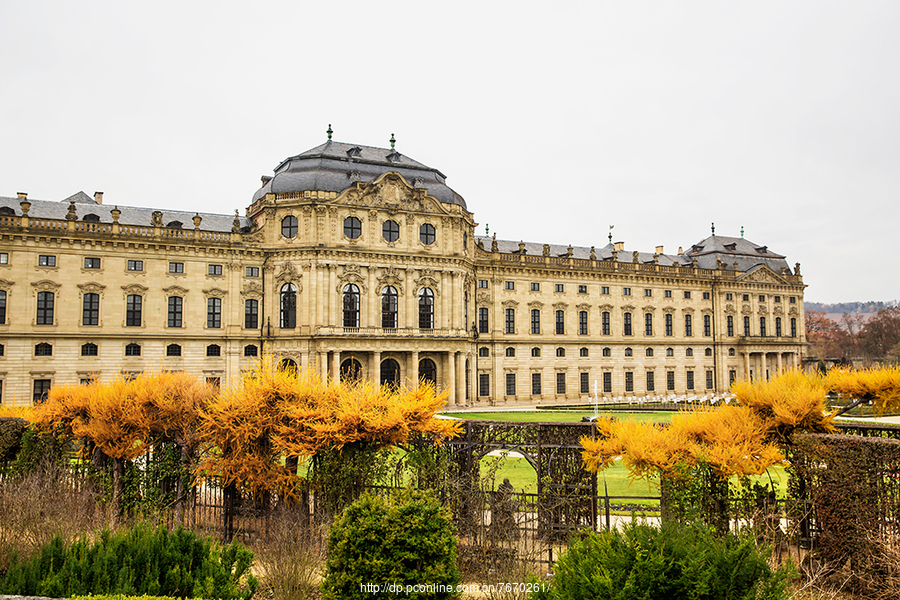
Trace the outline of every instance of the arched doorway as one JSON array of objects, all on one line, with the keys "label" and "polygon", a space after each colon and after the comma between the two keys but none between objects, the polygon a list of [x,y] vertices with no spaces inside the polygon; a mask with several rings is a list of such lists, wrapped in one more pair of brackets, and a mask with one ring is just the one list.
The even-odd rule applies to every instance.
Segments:
[{"label": "arched doorway", "polygon": [[421,382],[430,382],[436,389],[437,385],[437,375],[436,366],[433,360],[427,358],[420,360],[419,367],[419,377]]},{"label": "arched doorway", "polygon": [[360,362],[354,358],[350,358],[342,361],[340,368],[340,380],[343,382],[356,382],[362,380],[362,368]]},{"label": "arched doorway", "polygon": [[381,385],[389,385],[392,387],[398,387],[400,383],[400,368],[398,362],[393,359],[386,359],[381,363],[380,372],[380,379]]},{"label": "arched doorway", "polygon": [[293,360],[289,358],[283,358],[279,363],[278,369],[282,371],[291,371],[295,374],[299,373],[297,363]]}]

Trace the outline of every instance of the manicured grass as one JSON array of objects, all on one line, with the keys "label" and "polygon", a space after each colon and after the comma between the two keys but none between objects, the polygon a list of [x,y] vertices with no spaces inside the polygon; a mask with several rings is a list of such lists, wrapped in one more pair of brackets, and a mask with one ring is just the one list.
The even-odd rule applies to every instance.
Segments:
[{"label": "manicured grass", "polygon": [[[592,416],[594,411],[556,411],[542,410],[540,411],[520,411],[462,412],[448,412],[443,415],[463,419],[488,420],[526,422],[579,422],[585,416]],[[622,420],[629,420],[663,422],[670,422],[675,412],[642,412],[610,411],[598,413],[602,417],[610,417]]]}]

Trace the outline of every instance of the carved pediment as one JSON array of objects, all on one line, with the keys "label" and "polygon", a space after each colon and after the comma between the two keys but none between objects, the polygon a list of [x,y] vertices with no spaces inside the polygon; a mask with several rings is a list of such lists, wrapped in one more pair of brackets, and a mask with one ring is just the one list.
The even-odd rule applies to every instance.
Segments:
[{"label": "carved pediment", "polygon": [[783,279],[773,271],[766,266],[762,265],[746,273],[737,279],[739,280],[759,283],[780,284],[786,283]]},{"label": "carved pediment", "polygon": [[357,264],[352,264],[348,265],[344,265],[342,274],[338,276],[339,283],[335,290],[339,293],[343,293],[343,288],[349,284],[354,284],[358,286],[363,293],[367,293],[367,286],[365,282],[365,278],[360,274],[360,266]]},{"label": "carved pediment", "polygon": [[180,286],[176,285],[172,285],[163,289],[167,296],[183,296],[187,294],[189,290]]},{"label": "carved pediment", "polygon": [[514,300],[507,300],[501,303],[504,308],[516,308],[519,304],[520,303]]},{"label": "carved pediment", "polygon": [[675,308],[670,306],[668,306],[664,308],[663,307],[662,312],[666,314],[672,314],[675,312]]},{"label": "carved pediment", "polygon": [[789,309],[788,314],[791,315],[799,315],[799,311],[796,305],[792,305]]},{"label": "carved pediment", "polygon": [[528,307],[531,309],[540,309],[543,307],[543,303],[539,301],[533,301],[528,303]]},{"label": "carved pediment", "polygon": [[476,302],[480,305],[491,304],[491,296],[489,292],[485,290],[479,290],[476,295]]},{"label": "carved pediment", "polygon": [[589,311],[591,307],[591,305],[586,303],[581,303],[577,305],[577,310]]},{"label": "carved pediment", "polygon": [[142,295],[147,292],[149,288],[139,284],[135,283],[120,287],[127,294],[138,295]]},{"label": "carved pediment", "polygon": [[383,270],[383,273],[377,280],[380,290],[386,286],[391,286],[397,289],[399,295],[403,295],[403,272],[391,266]]},{"label": "carved pediment", "polygon": [[683,308],[682,311],[685,314],[692,314],[695,312],[694,308],[686,307],[688,308]]},{"label": "carved pediment", "polygon": [[724,312],[727,314],[736,314],[736,310],[734,305],[730,303],[727,303],[725,307]]},{"label": "carved pediment", "polygon": [[7,280],[0,278],[0,289],[4,290],[8,290],[15,282]]},{"label": "carved pediment", "polygon": [[652,305],[647,305],[642,309],[644,313],[653,313],[656,311],[656,307]]},{"label": "carved pediment", "polygon": [[604,304],[599,306],[600,311],[603,312],[608,312],[612,311],[614,307],[612,305],[608,304]]},{"label": "carved pediment", "polygon": [[89,283],[79,284],[77,286],[81,291],[83,293],[100,293],[106,286],[93,282],[87,282]]},{"label": "carved pediment", "polygon": [[741,313],[747,315],[752,314],[752,308],[750,304],[746,303],[742,305],[741,309]]},{"label": "carved pediment", "polygon": [[634,312],[636,307],[632,305],[628,304],[630,305],[625,305],[621,307],[624,313],[625,312]]},{"label": "carved pediment", "polygon": [[779,315],[784,314],[784,310],[782,305],[780,304],[776,304],[773,309],[773,313]]},{"label": "carved pediment", "polygon": [[50,291],[54,292],[58,291],[61,286],[62,285],[49,280],[42,280],[40,281],[34,282],[31,284],[36,291]]},{"label": "carved pediment", "polygon": [[289,261],[284,263],[276,276],[276,282],[280,284],[289,283],[294,283],[298,281],[302,278],[302,274],[292,262]]},{"label": "carved pediment", "polygon": [[339,200],[347,203],[362,206],[383,208],[391,212],[403,210],[439,214],[449,214],[434,197],[429,196],[423,182],[421,186],[417,186],[413,183],[407,182],[403,176],[395,172],[388,172],[373,182],[363,182],[357,181],[354,186],[345,192]]},{"label": "carved pediment", "polygon": [[432,289],[435,295],[439,295],[439,283],[434,271],[430,269],[422,269],[420,272],[420,277],[415,280],[416,288],[417,292],[425,287]]},{"label": "carved pediment", "polygon": [[247,297],[262,297],[262,286],[257,282],[249,282],[245,283],[241,291],[241,295]]},{"label": "carved pediment", "polygon": [[227,291],[219,288],[215,288],[203,289],[204,294],[208,297],[223,298],[227,295]]},{"label": "carved pediment", "polygon": [[557,302],[552,305],[555,310],[563,310],[567,308],[568,308],[568,304],[564,302]]}]

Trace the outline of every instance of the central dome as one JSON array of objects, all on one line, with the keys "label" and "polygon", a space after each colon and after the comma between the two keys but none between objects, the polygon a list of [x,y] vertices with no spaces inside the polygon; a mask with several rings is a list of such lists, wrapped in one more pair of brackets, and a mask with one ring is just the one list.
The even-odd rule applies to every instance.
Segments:
[{"label": "central dome", "polygon": [[465,200],[445,184],[446,177],[438,170],[424,165],[401,154],[395,150],[330,141],[300,154],[286,159],[275,168],[273,178],[263,178],[264,185],[253,195],[253,203],[270,192],[275,194],[310,191],[326,191],[340,193],[358,182],[371,182],[388,172],[398,172],[413,186],[425,188],[429,194],[443,203],[456,204],[466,209]]}]

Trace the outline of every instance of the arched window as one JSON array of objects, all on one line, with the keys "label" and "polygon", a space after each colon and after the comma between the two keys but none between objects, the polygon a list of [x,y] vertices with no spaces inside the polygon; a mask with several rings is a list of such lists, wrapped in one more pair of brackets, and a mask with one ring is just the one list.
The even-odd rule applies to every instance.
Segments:
[{"label": "arched window", "polygon": [[283,358],[279,363],[278,369],[282,371],[291,372],[294,374],[298,373],[298,368],[297,364],[293,359],[289,358]]},{"label": "arched window", "polygon": [[361,235],[361,222],[356,216],[349,216],[344,221],[344,235],[350,239],[358,239]]},{"label": "arched window", "polygon": [[258,346],[250,344],[244,347],[244,357],[254,357],[258,355]]},{"label": "arched window", "polygon": [[645,352],[645,355],[648,357],[652,357],[653,355],[653,349],[651,348],[647,348]]},{"label": "arched window", "polygon": [[291,283],[285,283],[281,289],[281,314],[280,327],[284,329],[291,329],[296,328],[296,313],[297,301],[296,296],[297,289],[295,285]]},{"label": "arched window", "polygon": [[693,349],[691,348],[687,348],[685,351],[685,355],[688,357],[692,357],[693,355]]},{"label": "arched window", "polygon": [[704,354],[706,355],[704,356],[712,356],[713,354],[712,348],[705,348]]},{"label": "arched window", "polygon": [[531,351],[531,356],[534,357],[540,357],[541,355],[541,349],[538,347],[533,347]]},{"label": "arched window", "polygon": [[125,356],[141,356],[141,346],[135,343],[131,343],[125,346]]},{"label": "arched window", "polygon": [[605,357],[611,357],[611,348],[605,346],[602,350],[602,356]]},{"label": "arched window", "polygon": [[423,288],[419,293],[419,329],[432,329],[434,326],[434,292],[429,288]]},{"label": "arched window", "polygon": [[729,356],[735,356],[736,354],[735,349],[733,348],[729,348],[728,353]]},{"label": "arched window", "polygon": [[100,217],[96,214],[90,213],[83,216],[82,220],[86,222],[100,222]]},{"label": "arched window", "polygon": [[505,351],[505,355],[508,357],[515,357],[515,348],[513,347],[507,347]]},{"label": "arched window", "polygon": [[556,350],[556,356],[559,357],[565,357],[565,348],[559,346]]},{"label": "arched window", "polygon": [[93,343],[84,343],[81,348],[81,356],[98,356],[98,346]]},{"label": "arched window", "polygon": [[674,349],[672,348],[667,348],[666,351],[666,356],[669,357],[673,357],[674,355]]},{"label": "arched window", "polygon": [[350,358],[343,361],[340,368],[340,377],[341,381],[350,382],[362,381],[362,368],[360,362],[354,358]]},{"label": "arched window", "polygon": [[581,347],[579,351],[580,357],[588,357],[589,355],[589,351],[587,347]]},{"label": "arched window", "polygon": [[221,347],[216,344],[209,344],[206,349],[206,357],[217,357],[221,356]]},{"label": "arched window", "polygon": [[633,352],[632,348],[625,348],[624,352],[624,356],[627,357],[631,357],[633,356]]},{"label": "arched window", "polygon": [[343,327],[359,327],[360,319],[360,295],[359,288],[354,284],[348,284],[344,287],[343,294]]},{"label": "arched window", "polygon": [[166,347],[166,356],[171,357],[178,357],[182,356],[182,349],[180,345],[176,344],[171,344]]},{"label": "arched window", "polygon": [[383,237],[385,241],[390,242],[395,242],[399,237],[399,233],[400,231],[398,223],[392,220],[388,220],[383,223]]},{"label": "arched window", "polygon": [[435,386],[437,385],[437,375],[435,362],[430,359],[426,358],[419,362],[419,377],[421,381],[429,383]]},{"label": "arched window", "polygon": [[479,357],[488,357],[489,355],[489,349],[486,347],[480,347],[478,351],[479,355]]},{"label": "arched window", "polygon": [[380,379],[381,385],[387,385],[393,387],[399,386],[400,382],[400,367],[396,360],[392,359],[386,359],[381,363],[380,372]]},{"label": "arched window", "polygon": [[391,286],[385,286],[382,291],[382,328],[398,328],[398,294],[396,289]]},{"label": "arched window", "polygon": [[281,226],[282,235],[286,238],[294,238],[298,232],[298,221],[296,217],[292,216],[287,216],[282,219]]},{"label": "arched window", "polygon": [[171,221],[165,226],[168,228],[180,229],[183,227],[183,223],[181,221],[173,220],[175,221]]}]

